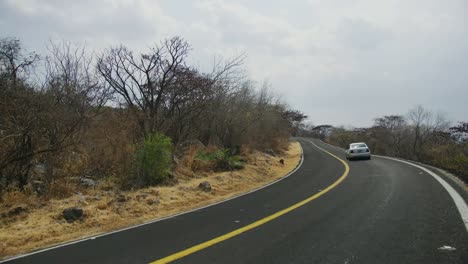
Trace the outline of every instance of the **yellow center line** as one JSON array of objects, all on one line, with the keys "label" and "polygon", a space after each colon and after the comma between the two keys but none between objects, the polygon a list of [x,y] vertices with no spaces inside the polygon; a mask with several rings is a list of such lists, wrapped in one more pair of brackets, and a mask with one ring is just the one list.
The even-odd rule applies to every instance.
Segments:
[{"label": "yellow center line", "polygon": [[196,252],[204,249],[231,238],[260,226],[292,211],[314,200],[328,192],[334,188],[338,185],[348,176],[349,172],[349,167],[347,163],[342,159],[324,149],[319,147],[315,144],[309,141],[311,143],[316,147],[340,161],[344,166],[345,170],[341,177],[336,181],[332,184],[326,188],[310,197],[291,206],[266,217],[256,221],[250,224],[220,236],[199,244],[191,247],[158,260],[151,262],[151,264],[159,264],[168,263],[180,259]]}]

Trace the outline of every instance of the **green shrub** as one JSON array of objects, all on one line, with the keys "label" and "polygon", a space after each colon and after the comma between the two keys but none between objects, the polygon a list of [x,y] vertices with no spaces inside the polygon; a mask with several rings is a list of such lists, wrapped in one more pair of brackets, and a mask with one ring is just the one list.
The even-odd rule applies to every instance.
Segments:
[{"label": "green shrub", "polygon": [[230,149],[221,149],[223,150],[218,150],[211,152],[204,151],[202,150],[197,153],[196,159],[204,161],[211,161],[214,165],[214,169],[219,171],[234,170],[239,170],[244,168],[245,164],[242,160],[239,155],[232,155]]},{"label": "green shrub", "polygon": [[156,133],[144,139],[146,140],[138,147],[136,154],[137,176],[140,184],[145,186],[158,184],[164,181],[168,177],[170,170],[172,161],[171,159],[173,147],[170,138],[160,133]]}]

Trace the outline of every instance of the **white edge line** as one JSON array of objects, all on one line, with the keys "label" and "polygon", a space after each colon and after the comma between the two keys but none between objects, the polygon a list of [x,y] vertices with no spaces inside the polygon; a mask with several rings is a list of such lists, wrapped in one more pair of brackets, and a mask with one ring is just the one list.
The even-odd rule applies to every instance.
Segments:
[{"label": "white edge line", "polygon": [[105,233],[87,237],[73,241],[38,250],[28,253],[16,256],[6,259],[0,261],[0,263],[4,263],[10,261],[26,257],[48,251],[63,247],[98,238],[125,231],[154,223],[173,218],[190,213],[204,209],[210,207],[247,195],[265,188],[283,180],[287,178],[293,174],[302,166],[304,159],[304,153],[301,143],[301,158],[300,162],[294,169],[284,176],[274,181],[242,194],[223,200],[210,204],[173,215],[168,216],[152,220],[147,221],[140,224],[135,225],[117,230]]},{"label": "white edge line", "polygon": [[406,161],[395,158],[385,156],[377,155],[373,155],[378,157],[392,160],[397,161],[411,165],[420,169],[427,173],[436,179],[445,189],[449,194],[455,203],[456,206],[459,212],[466,229],[467,233],[468,231],[468,206],[464,200],[458,192],[448,183],[445,180],[435,173],[419,165]]},{"label": "white edge line", "polygon": [[[453,200],[455,204],[460,215],[467,232],[468,232],[468,205],[458,192],[448,183],[441,177],[435,173],[424,167],[413,163],[408,161],[406,161],[396,158],[386,156],[378,155],[372,155],[375,156],[400,162],[411,165],[420,169],[427,173],[436,179],[445,189],[449,194]],[[342,148],[332,145],[326,142],[322,141],[324,143],[332,147],[337,148],[343,150]]]}]

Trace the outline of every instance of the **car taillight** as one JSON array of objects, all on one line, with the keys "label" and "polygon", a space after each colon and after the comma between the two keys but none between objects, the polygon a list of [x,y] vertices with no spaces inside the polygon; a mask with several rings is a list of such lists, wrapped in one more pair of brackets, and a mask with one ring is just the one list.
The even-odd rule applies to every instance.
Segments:
[{"label": "car taillight", "polygon": [[369,149],[366,149],[366,152],[369,152]]}]

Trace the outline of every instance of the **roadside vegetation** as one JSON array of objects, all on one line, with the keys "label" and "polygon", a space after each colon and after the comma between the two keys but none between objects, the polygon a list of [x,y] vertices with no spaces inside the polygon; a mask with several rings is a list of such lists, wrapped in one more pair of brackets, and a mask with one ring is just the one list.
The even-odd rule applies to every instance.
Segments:
[{"label": "roadside vegetation", "polygon": [[[82,210],[91,200],[85,195],[97,193],[98,208],[114,208],[112,201],[124,201],[121,195],[151,188],[170,188],[219,173],[257,172],[261,177],[245,189],[272,179],[268,174],[251,168],[260,164],[255,158],[264,154],[275,158],[260,166],[269,172],[268,166],[294,167],[298,161],[286,160],[286,155],[293,145],[288,139],[307,116],[296,110],[291,109],[269,91],[268,84],[259,85],[245,75],[242,67],[244,56],[214,61],[212,71],[203,72],[187,63],[191,49],[188,43],[180,37],[172,37],[154,45],[145,52],[138,53],[122,45],[111,47],[100,53],[89,51],[83,46],[65,42],[50,42],[47,55],[24,51],[20,40],[0,37],[0,242],[15,228],[15,219],[22,219],[42,208],[49,210],[47,217],[56,220],[55,224],[93,218],[99,211]],[[231,181],[223,181],[224,187],[215,186],[214,190],[225,190],[232,188],[233,192],[241,192]],[[174,198],[180,202],[172,211],[187,207],[183,196]],[[147,199],[134,198],[147,206]],[[228,196],[228,191],[219,191]],[[160,216],[152,213],[148,217]]]},{"label": "roadside vegetation", "polygon": [[450,122],[441,113],[434,113],[421,106],[417,106],[404,115],[392,115],[375,118],[374,123],[371,127],[359,128],[351,128],[324,126],[320,126],[316,127],[312,126],[302,128],[302,132],[309,136],[318,137],[340,147],[347,148],[351,142],[366,142],[374,153],[384,155],[403,158],[420,162],[441,168],[451,172],[468,184],[468,122],[459,122],[455,125],[450,125]]},{"label": "roadside vegetation", "polygon": [[[102,184],[93,188],[86,188],[77,193],[62,199],[51,199],[46,202],[19,191],[7,193],[4,197],[4,203],[20,203],[26,212],[19,212],[10,216],[0,220],[0,258],[10,256],[67,241],[95,235],[151,220],[171,215],[227,199],[264,185],[286,175],[297,166],[301,158],[301,148],[299,142],[292,142],[288,149],[274,156],[252,149],[240,155],[246,161],[243,169],[219,172],[199,167],[193,172],[191,166],[199,160],[193,155],[186,155],[179,163],[177,167],[178,173],[185,176],[180,176],[177,185],[161,185],[126,191],[112,190],[112,185]],[[68,221],[63,217],[62,212],[71,206],[82,209],[83,216],[74,221]],[[195,149],[190,153],[196,153]],[[70,212],[71,217],[75,216]]]},{"label": "roadside vegetation", "polygon": [[218,170],[231,170],[242,166],[238,156],[244,148],[250,149],[280,151],[286,148],[293,128],[305,117],[301,112],[293,110],[270,93],[266,84],[260,87],[253,81],[244,76],[242,66],[244,56],[215,62],[211,72],[202,72],[186,63],[191,47],[182,38],[174,37],[155,45],[146,52],[139,54],[121,45],[110,48],[99,54],[88,52],[84,47],[65,42],[49,44],[49,53],[42,56],[24,51],[18,39],[0,38],[0,195],[11,189],[53,196],[73,194],[62,183],[74,177],[83,177],[95,180],[113,180],[124,188],[137,188],[174,181],[178,178],[174,171],[175,165],[191,146],[206,146],[210,149],[196,154],[202,160],[215,163]]}]

